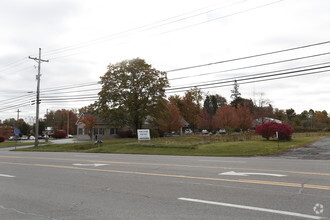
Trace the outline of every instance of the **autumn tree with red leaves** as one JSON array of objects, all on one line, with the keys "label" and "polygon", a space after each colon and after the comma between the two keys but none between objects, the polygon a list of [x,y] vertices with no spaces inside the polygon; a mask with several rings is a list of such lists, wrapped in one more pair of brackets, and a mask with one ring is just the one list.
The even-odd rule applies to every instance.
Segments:
[{"label": "autumn tree with red leaves", "polygon": [[182,117],[180,113],[179,108],[175,105],[171,103],[168,103],[165,108],[160,115],[156,123],[157,123],[160,129],[167,132],[176,131],[177,131],[183,126],[182,121]]},{"label": "autumn tree with red leaves", "polygon": [[237,113],[235,107],[228,105],[226,105],[218,109],[215,115],[213,120],[214,124],[214,127],[218,129],[221,128],[229,127],[232,128],[236,128],[238,123],[238,118]]},{"label": "autumn tree with red leaves", "polygon": [[251,113],[248,107],[246,106],[239,105],[236,110],[237,122],[237,128],[244,130],[247,130],[251,128],[252,126],[253,118]]},{"label": "autumn tree with red leaves", "polygon": [[279,140],[291,140],[292,132],[293,134],[293,129],[291,126],[284,124],[274,122],[270,122],[257,126],[256,129],[256,133],[260,135],[268,140],[272,137],[272,138],[275,137],[276,133],[277,131],[278,133]]},{"label": "autumn tree with red leaves", "polygon": [[214,129],[213,122],[213,116],[204,108],[198,117],[197,124],[198,128],[200,129],[204,129],[209,130],[209,131]]},{"label": "autumn tree with red leaves", "polygon": [[92,141],[93,129],[95,126],[97,122],[97,119],[92,115],[84,115],[80,121],[83,123],[84,123],[84,127],[91,139]]}]

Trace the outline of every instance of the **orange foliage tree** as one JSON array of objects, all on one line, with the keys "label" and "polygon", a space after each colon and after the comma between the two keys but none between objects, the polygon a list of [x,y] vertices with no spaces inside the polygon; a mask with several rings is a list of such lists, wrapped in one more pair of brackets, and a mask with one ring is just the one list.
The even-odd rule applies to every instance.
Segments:
[{"label": "orange foliage tree", "polygon": [[175,104],[169,103],[166,106],[166,107],[160,115],[157,121],[157,123],[160,129],[167,132],[176,131],[177,131],[183,126],[182,121],[181,122],[182,117],[180,113],[179,109]]},{"label": "orange foliage tree", "polygon": [[246,106],[239,105],[236,110],[237,122],[237,128],[244,130],[247,130],[252,127],[253,118],[251,113],[248,107]]},{"label": "orange foliage tree", "polygon": [[209,130],[209,131],[214,129],[213,122],[213,116],[204,108],[200,114],[199,114],[197,122],[197,125],[199,129],[205,129]]},{"label": "orange foliage tree", "polygon": [[82,119],[81,120],[82,123],[84,123],[84,127],[91,139],[92,141],[93,129],[95,126],[97,122],[96,118],[94,116],[90,115],[84,115]]},{"label": "orange foliage tree", "polygon": [[214,122],[214,127],[218,129],[221,128],[229,127],[232,128],[236,128],[238,119],[237,120],[237,115],[235,107],[227,105],[224,106],[218,109],[214,117],[213,124]]}]

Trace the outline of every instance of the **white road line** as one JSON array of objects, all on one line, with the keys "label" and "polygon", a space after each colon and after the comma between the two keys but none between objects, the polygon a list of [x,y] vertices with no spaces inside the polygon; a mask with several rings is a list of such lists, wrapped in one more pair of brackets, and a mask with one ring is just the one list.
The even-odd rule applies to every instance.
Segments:
[{"label": "white road line", "polygon": [[223,175],[238,176],[243,176],[258,175],[268,176],[283,177],[287,176],[288,175],[279,174],[263,173],[256,173],[240,172],[230,171],[228,172],[220,173],[217,175]]},{"label": "white road line", "polygon": [[305,218],[311,219],[315,219],[319,220],[321,219],[325,219],[325,218],[318,216],[309,215],[298,213],[286,211],[277,210],[271,209],[261,208],[257,207],[240,205],[227,203],[218,202],[203,200],[187,198],[178,198],[178,200],[188,201],[193,202],[208,204],[222,206],[237,208],[242,209],[251,210],[255,211],[266,212],[276,214],[286,215],[291,216]]},{"label": "white road line", "polygon": [[236,161],[222,160],[199,160],[197,161],[204,162],[202,161],[209,162],[214,162],[229,163],[246,163],[246,161]]},{"label": "white road line", "polygon": [[109,164],[92,163],[94,164],[84,164],[76,163],[78,164],[73,164],[71,165],[78,166],[83,166],[90,167],[88,166],[96,167],[108,165]]},{"label": "white road line", "polygon": [[15,177],[15,176],[3,174],[0,174],[0,177]]}]

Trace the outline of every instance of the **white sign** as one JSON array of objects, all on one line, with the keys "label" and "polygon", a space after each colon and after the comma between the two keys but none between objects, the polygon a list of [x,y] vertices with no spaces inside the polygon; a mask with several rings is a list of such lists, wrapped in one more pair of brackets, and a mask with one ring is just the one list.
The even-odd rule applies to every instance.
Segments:
[{"label": "white sign", "polygon": [[268,176],[283,177],[287,175],[278,174],[264,173],[248,173],[231,171],[229,172],[219,173],[219,175],[224,175],[239,176],[243,176],[258,175]]},{"label": "white sign", "polygon": [[138,140],[150,140],[150,130],[148,129],[138,129],[137,132],[138,136]]}]

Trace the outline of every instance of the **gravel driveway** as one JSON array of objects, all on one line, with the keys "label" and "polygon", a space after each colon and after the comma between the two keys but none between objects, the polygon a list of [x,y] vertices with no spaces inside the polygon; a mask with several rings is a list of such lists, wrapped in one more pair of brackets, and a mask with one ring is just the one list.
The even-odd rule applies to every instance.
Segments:
[{"label": "gravel driveway", "polygon": [[312,159],[319,160],[330,160],[330,137],[326,137],[328,138],[323,138],[319,140],[304,147],[297,148],[291,149],[283,154],[275,156],[278,157],[284,158],[303,159],[309,159],[314,160]]}]

